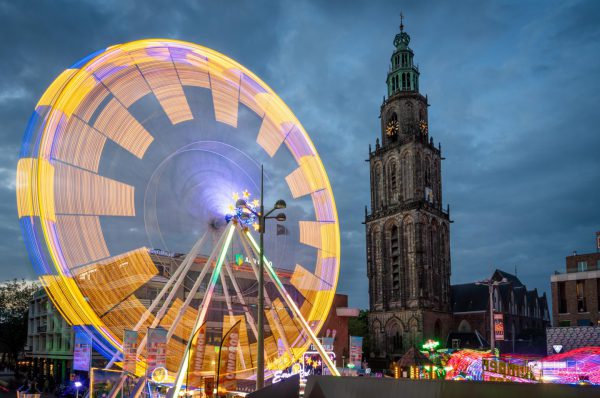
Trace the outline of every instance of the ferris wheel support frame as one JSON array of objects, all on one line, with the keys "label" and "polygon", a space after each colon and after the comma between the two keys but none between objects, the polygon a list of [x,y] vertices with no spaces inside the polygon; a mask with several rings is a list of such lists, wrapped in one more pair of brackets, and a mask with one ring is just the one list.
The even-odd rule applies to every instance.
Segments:
[{"label": "ferris wheel support frame", "polygon": [[[269,308],[273,317],[276,328],[282,339],[284,346],[290,357],[292,360],[294,357],[293,352],[290,345],[286,335],[283,329],[278,315],[273,309],[273,305],[272,301],[269,296],[265,288],[264,293],[265,300]],[[248,243],[241,228],[235,228],[240,238],[241,243],[245,253],[248,258],[254,258],[253,252],[250,248]],[[259,271],[256,265],[253,261],[250,261],[250,264],[258,281]]]},{"label": "ferris wheel support frame", "polygon": [[[211,299],[228,249],[234,232],[234,225],[230,223],[221,236],[226,236],[218,257],[217,262],[214,268],[208,285],[199,308],[200,308],[196,321],[192,330],[184,351],[182,360],[174,381],[173,387],[169,389],[166,397],[171,398],[178,397],[183,381],[183,377],[187,369],[189,361],[189,352],[193,341],[192,337],[204,322],[207,314],[209,303]],[[206,270],[208,267],[204,267]]]},{"label": "ferris wheel support frame", "polygon": [[[223,287],[223,292],[226,300],[226,304],[231,321],[229,321],[235,323],[234,320],[233,307],[232,309],[231,299],[227,287],[226,281],[225,274],[221,272],[220,275],[221,283]],[[244,360],[243,352],[241,348],[241,343],[238,339],[238,352],[243,368],[246,369],[245,358]],[[231,323],[228,327],[234,326]]]},{"label": "ferris wheel support frame", "polygon": [[[158,294],[153,300],[151,304],[144,312],[141,317],[132,330],[138,331],[147,319],[152,313],[168,290],[171,289],[161,308],[158,312],[156,317],[162,318],[166,310],[164,306],[170,304],[174,295],[181,284],[183,280],[183,276],[187,273],[204,242],[209,232],[205,232],[196,242],[189,253],[186,256],[180,267],[178,268]],[[118,351],[117,350],[104,369],[110,369],[118,358]],[[138,346],[136,355],[139,356],[146,344],[146,334]]]},{"label": "ferris wheel support frame", "polygon": [[[302,327],[307,334],[330,371],[333,376],[341,376],[335,365],[327,354],[323,347],[291,297],[287,293],[281,281],[277,275],[271,264],[263,254],[263,260],[267,273],[275,285],[280,294],[286,302],[286,303],[300,322]],[[250,231],[245,231],[244,235],[251,244],[256,253],[260,252],[259,246],[249,232]]]}]

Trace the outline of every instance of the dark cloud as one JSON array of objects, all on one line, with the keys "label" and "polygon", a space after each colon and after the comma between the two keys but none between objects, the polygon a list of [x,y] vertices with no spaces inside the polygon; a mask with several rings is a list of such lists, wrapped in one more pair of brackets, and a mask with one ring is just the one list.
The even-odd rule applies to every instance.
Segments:
[{"label": "dark cloud", "polygon": [[328,171],[337,201],[342,233],[342,272],[339,291],[351,295],[351,306],[368,306],[364,242],[364,207],[369,201],[367,150],[379,134],[378,112],[385,89],[385,78],[402,7],[413,50],[421,72],[421,89],[430,99],[430,132],[443,148],[444,199],[451,204],[453,223],[451,236],[454,283],[485,277],[497,266],[511,272],[515,266],[526,285],[548,292],[550,273],[564,267],[564,257],[574,250],[592,250],[592,234],[600,228],[600,167],[599,102],[600,50],[600,3],[594,1],[564,2],[393,2],[263,2],[251,1],[229,2],[86,2],[64,1],[27,3],[0,0],[0,143],[0,277],[32,276],[18,228],[13,181],[16,156],[28,116],[45,87],[65,68],[84,55],[108,45],[146,37],[171,37],[199,43],[236,59],[259,75],[286,101],[310,133]]}]

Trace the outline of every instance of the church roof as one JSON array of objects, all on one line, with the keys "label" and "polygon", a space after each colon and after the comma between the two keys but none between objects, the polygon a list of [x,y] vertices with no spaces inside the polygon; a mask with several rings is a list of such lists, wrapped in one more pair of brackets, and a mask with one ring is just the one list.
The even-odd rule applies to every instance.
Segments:
[{"label": "church roof", "polygon": [[483,285],[478,285],[474,283],[465,283],[467,284],[451,285],[452,309],[453,312],[469,312],[487,310],[488,306],[488,287]]},{"label": "church roof", "polygon": [[[511,296],[514,297],[514,304],[519,308],[524,308],[525,300],[532,314],[536,306],[540,309],[540,313],[543,316],[544,311],[547,307],[547,299],[545,294],[539,295],[537,289],[528,290],[526,286],[521,282],[517,276],[501,270],[496,269],[492,275],[491,279],[495,281],[499,281],[505,278],[508,283],[503,283],[496,287],[502,303],[501,307],[503,311],[508,310],[511,302]],[[488,286],[474,283],[466,283],[451,286],[451,294],[452,312],[457,313],[487,311],[489,310],[489,293]]]},{"label": "church roof", "polygon": [[514,287],[520,287],[524,286],[517,276],[498,269],[496,269],[492,276],[493,281],[494,280],[500,280],[505,277],[507,281]]}]

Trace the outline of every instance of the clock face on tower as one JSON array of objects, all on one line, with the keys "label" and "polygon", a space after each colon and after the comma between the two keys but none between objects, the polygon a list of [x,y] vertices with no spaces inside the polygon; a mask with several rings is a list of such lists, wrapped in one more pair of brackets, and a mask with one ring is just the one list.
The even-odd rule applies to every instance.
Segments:
[{"label": "clock face on tower", "polygon": [[427,123],[423,120],[422,119],[419,123],[419,128],[421,132],[423,135],[427,135],[428,133],[428,127]]},{"label": "clock face on tower", "polygon": [[386,134],[391,137],[397,135],[399,130],[399,125],[397,120],[391,120],[387,121],[386,128]]}]

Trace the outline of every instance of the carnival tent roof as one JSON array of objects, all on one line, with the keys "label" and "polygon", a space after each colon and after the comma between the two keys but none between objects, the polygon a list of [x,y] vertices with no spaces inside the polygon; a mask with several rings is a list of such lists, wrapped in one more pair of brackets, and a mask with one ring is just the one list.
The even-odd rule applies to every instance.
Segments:
[{"label": "carnival tent roof", "polygon": [[430,366],[434,364],[422,353],[417,349],[415,347],[411,347],[397,362],[398,367],[424,366]]}]

